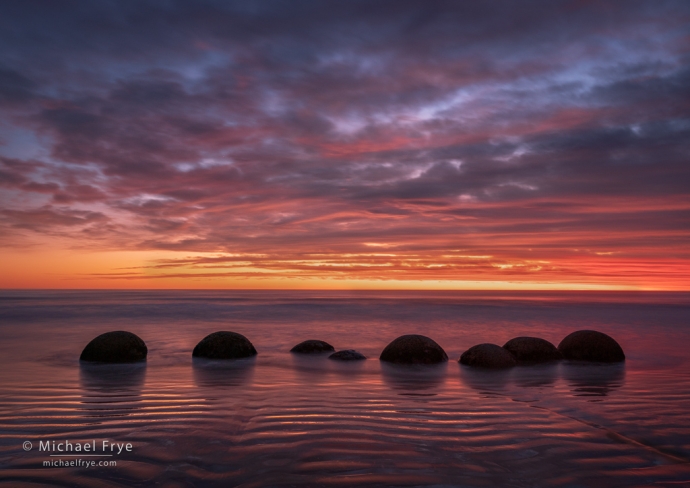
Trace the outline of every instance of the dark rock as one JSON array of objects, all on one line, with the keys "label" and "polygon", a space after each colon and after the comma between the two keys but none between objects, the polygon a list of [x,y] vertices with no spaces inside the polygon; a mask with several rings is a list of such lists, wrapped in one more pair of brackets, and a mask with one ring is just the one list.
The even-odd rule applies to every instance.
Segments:
[{"label": "dark rock", "polygon": [[122,363],[145,361],[147,354],[147,347],[143,340],[133,333],[125,331],[112,331],[100,335],[90,341],[81,353],[80,360],[93,362]]},{"label": "dark rock", "polygon": [[590,330],[581,330],[572,333],[565,337],[558,346],[558,350],[560,351],[565,359],[602,362],[620,362],[625,360],[625,355],[619,344],[611,337],[601,332]]},{"label": "dark rock", "polygon": [[541,363],[560,360],[562,359],[562,355],[552,343],[543,339],[534,337],[516,337],[507,342],[503,347],[515,357],[518,362],[523,363]]},{"label": "dark rock", "polygon": [[425,336],[421,335],[412,334],[400,336],[389,344],[382,352],[380,356],[380,360],[400,364],[434,364],[447,361],[448,357],[444,350],[433,340]]},{"label": "dark rock", "polygon": [[306,340],[294,346],[289,352],[303,354],[322,353],[326,352],[335,351],[334,347],[328,343],[324,341],[318,340]]},{"label": "dark rock", "polygon": [[250,357],[256,355],[257,351],[249,340],[244,336],[235,332],[223,331],[218,331],[207,336],[198,343],[193,351],[193,357],[198,357],[210,359],[236,359]]},{"label": "dark rock", "polygon": [[344,361],[361,360],[368,359],[363,355],[355,350],[343,350],[334,353],[329,356],[329,359],[340,360]]},{"label": "dark rock", "polygon": [[484,343],[472,347],[463,353],[459,361],[462,364],[470,366],[489,368],[507,368],[515,366],[517,363],[515,357],[505,349],[497,345],[488,343]]}]

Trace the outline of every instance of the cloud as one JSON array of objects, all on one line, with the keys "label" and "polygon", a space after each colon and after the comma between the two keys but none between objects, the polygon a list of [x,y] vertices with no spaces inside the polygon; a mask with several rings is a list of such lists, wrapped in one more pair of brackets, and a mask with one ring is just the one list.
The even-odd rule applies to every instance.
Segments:
[{"label": "cloud", "polygon": [[[0,5],[0,105],[0,142],[5,128],[27,131],[34,135],[33,159],[17,157],[0,147],[0,202],[3,229],[78,239],[86,247],[305,256],[321,251],[331,255],[323,266],[308,257],[252,263],[277,273],[337,273],[373,276],[492,276],[498,272],[532,279],[531,253],[540,252],[545,260],[576,261],[582,248],[596,247],[599,259],[653,259],[664,254],[685,260],[688,241],[688,156],[690,152],[690,60],[686,45],[690,7],[683,1],[609,3],[569,1],[468,3],[393,1],[374,2],[167,2],[76,2],[66,9],[47,2]],[[405,253],[424,252],[419,269],[407,255],[407,265],[355,266],[367,243],[380,243]],[[470,254],[496,256],[498,266],[448,262],[439,258],[460,247]]]},{"label": "cloud", "polygon": [[6,69],[0,66],[0,104],[6,104],[11,105],[25,102],[32,98],[33,94],[34,83],[28,78],[19,72],[10,69]]},{"label": "cloud", "polygon": [[106,216],[97,212],[72,210],[47,206],[42,208],[23,211],[15,210],[2,210],[3,219],[14,227],[42,232],[48,232],[52,230],[56,227],[64,227],[71,228],[96,222],[101,222],[107,220]]}]

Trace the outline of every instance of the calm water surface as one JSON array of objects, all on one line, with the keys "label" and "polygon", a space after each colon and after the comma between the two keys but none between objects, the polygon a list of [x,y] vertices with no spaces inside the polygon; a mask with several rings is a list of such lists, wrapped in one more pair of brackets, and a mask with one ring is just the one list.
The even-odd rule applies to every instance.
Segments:
[{"label": "calm water surface", "polygon": [[[0,298],[0,483],[4,486],[167,486],[483,486],[534,487],[690,486],[690,294],[572,293],[463,293],[98,291],[80,292],[1,291]],[[561,364],[515,368],[507,372],[473,371],[456,363],[462,352],[478,342],[502,343],[519,335],[540,336],[556,344],[569,332],[591,327],[617,338],[629,357],[624,365]],[[146,365],[80,366],[78,357],[85,344],[103,331],[129,329],[144,339],[150,351]],[[40,441],[101,442],[105,440],[132,444],[132,451],[113,456],[117,467],[42,467],[50,453],[38,451]],[[377,357],[388,342],[406,332],[429,335],[445,348],[451,360],[441,367],[397,367],[380,363]],[[255,359],[225,363],[192,361],[191,350],[202,337],[217,330],[233,330],[248,336],[260,353]],[[300,358],[287,352],[295,343],[312,338],[326,340],[339,349],[357,349],[370,359],[356,364],[339,364],[324,357]],[[21,445],[27,439],[34,447],[28,452]]]}]

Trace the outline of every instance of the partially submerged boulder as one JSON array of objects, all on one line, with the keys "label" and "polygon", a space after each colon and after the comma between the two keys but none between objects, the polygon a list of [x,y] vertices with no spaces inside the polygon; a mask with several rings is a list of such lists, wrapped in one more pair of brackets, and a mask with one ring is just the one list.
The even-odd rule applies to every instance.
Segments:
[{"label": "partially submerged boulder", "polygon": [[519,363],[541,363],[560,360],[562,359],[562,355],[552,343],[543,339],[535,337],[515,337],[509,341],[502,347],[512,354]]},{"label": "partially submerged boulder", "polygon": [[195,357],[210,359],[237,359],[249,357],[256,355],[257,351],[249,340],[244,336],[238,333],[227,331],[218,331],[207,336],[198,343],[191,354]]},{"label": "partially submerged boulder", "polygon": [[470,366],[496,369],[514,367],[517,363],[515,357],[505,349],[495,344],[483,343],[472,347],[463,353],[459,361],[462,364]]},{"label": "partially submerged boulder", "polygon": [[380,356],[380,360],[400,364],[434,364],[448,361],[448,357],[444,350],[434,341],[428,337],[421,335],[411,334],[401,336],[392,341],[382,352]]},{"label": "partially submerged boulder", "polygon": [[289,351],[293,353],[306,354],[323,353],[328,352],[335,351],[334,347],[330,344],[324,341],[318,340],[306,340],[294,346],[294,347]]},{"label": "partially submerged boulder", "polygon": [[125,331],[111,331],[98,336],[88,343],[82,352],[80,358],[81,361],[112,363],[128,363],[132,362],[145,361],[147,356],[147,347],[143,340],[133,333]]},{"label": "partially submerged boulder", "polygon": [[329,359],[345,361],[362,360],[368,359],[364,355],[355,350],[349,349],[351,350],[344,350],[336,352],[330,355]]},{"label": "partially submerged boulder", "polygon": [[592,330],[581,330],[572,333],[565,337],[558,346],[558,349],[562,354],[565,359],[600,362],[620,362],[625,361],[625,355],[619,344],[612,338],[606,334]]}]

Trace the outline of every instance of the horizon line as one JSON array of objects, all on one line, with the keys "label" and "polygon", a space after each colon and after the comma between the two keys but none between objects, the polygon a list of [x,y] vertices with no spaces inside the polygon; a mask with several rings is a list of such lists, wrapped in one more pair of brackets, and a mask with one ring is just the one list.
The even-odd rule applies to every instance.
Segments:
[{"label": "horizon line", "polygon": [[659,289],[635,289],[627,288],[615,289],[611,288],[603,289],[580,288],[564,289],[566,288],[524,289],[505,288],[447,289],[375,288],[344,288],[340,289],[332,288],[8,288],[0,287],[0,292],[5,291],[258,291],[270,292],[275,291],[283,291],[306,292],[310,291],[331,292],[456,292],[568,292],[609,293],[690,293],[690,289],[669,290]]}]

